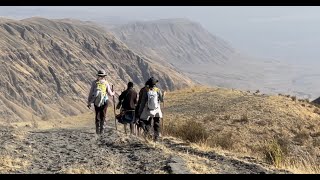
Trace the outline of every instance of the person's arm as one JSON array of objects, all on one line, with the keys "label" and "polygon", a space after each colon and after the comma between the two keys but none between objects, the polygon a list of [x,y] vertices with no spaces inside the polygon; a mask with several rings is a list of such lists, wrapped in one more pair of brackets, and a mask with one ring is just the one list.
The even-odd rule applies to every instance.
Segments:
[{"label": "person's arm", "polygon": [[163,102],[164,98],[163,97],[162,91],[159,89],[158,93],[160,102]]},{"label": "person's arm", "polygon": [[141,115],[142,112],[145,106],[147,98],[147,94],[145,90],[144,89],[141,93],[141,97],[139,97],[139,101],[141,99],[139,106],[139,114]]},{"label": "person's arm", "polygon": [[137,105],[138,107],[141,103],[142,95],[143,89],[140,89],[139,94]]},{"label": "person's arm", "polygon": [[107,87],[107,91],[110,96],[114,96],[115,93],[112,91],[110,86],[108,82]]},{"label": "person's arm", "polygon": [[95,87],[94,88],[94,83],[92,83],[91,86],[90,91],[88,96],[87,105],[91,105],[91,102],[92,104],[94,97],[93,99],[94,93],[93,95],[94,91]]},{"label": "person's arm", "polygon": [[137,105],[138,101],[137,97],[138,98],[136,91],[135,93],[134,100],[134,104]]},{"label": "person's arm", "polygon": [[119,101],[116,107],[116,109],[120,109],[122,105],[122,101],[124,98],[124,93],[123,91],[119,97]]},{"label": "person's arm", "polygon": [[119,97],[119,102],[121,102],[124,98],[126,90],[125,92],[124,90],[124,93],[123,91]]}]

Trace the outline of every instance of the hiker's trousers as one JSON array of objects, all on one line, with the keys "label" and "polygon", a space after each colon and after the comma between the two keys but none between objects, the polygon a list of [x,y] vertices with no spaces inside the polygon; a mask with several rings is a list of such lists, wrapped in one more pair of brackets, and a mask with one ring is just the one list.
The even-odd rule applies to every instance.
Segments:
[{"label": "hiker's trousers", "polygon": [[96,130],[96,134],[102,134],[104,131],[104,126],[106,122],[106,117],[108,104],[108,100],[105,104],[99,107],[95,106],[95,120]]},{"label": "hiker's trousers", "polygon": [[[160,130],[160,117],[153,117],[153,122],[154,134],[154,138],[156,138],[156,140],[159,136]],[[149,133],[150,131],[151,126],[152,118],[147,119],[149,120],[144,120],[142,119],[140,120],[141,126],[145,133]]]}]

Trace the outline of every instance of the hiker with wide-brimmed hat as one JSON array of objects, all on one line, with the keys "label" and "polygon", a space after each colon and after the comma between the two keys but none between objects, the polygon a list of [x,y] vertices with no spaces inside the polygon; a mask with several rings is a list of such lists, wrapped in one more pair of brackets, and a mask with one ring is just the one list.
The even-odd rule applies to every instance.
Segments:
[{"label": "hiker with wide-brimmed hat", "polygon": [[112,91],[110,86],[106,79],[107,74],[105,70],[99,70],[97,74],[97,79],[92,82],[91,87],[89,94],[87,103],[87,107],[90,109],[91,108],[91,104],[93,103],[95,108],[95,116],[96,134],[102,134],[104,131],[104,126],[106,119],[107,110],[108,104],[108,95],[110,96],[114,96],[114,92]]},{"label": "hiker with wide-brimmed hat", "polygon": [[140,93],[141,93],[140,97],[139,98],[140,103],[139,106],[139,115],[141,127],[142,127],[144,131],[144,135],[146,138],[149,134],[149,131],[151,127],[151,123],[153,118],[153,125],[154,131],[153,140],[157,142],[160,132],[160,118],[162,118],[162,112],[160,106],[160,102],[163,102],[163,96],[162,92],[156,85],[159,81],[152,77],[147,81],[146,86]]}]

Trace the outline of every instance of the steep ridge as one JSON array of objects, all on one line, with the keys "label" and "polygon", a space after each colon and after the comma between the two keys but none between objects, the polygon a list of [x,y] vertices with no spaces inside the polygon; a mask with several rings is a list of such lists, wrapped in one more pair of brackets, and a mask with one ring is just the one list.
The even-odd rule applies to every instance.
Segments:
[{"label": "steep ridge", "polygon": [[198,23],[187,19],[161,19],[163,20],[146,21],[142,21],[130,23],[123,25],[116,25],[112,28],[109,28],[116,36],[137,52],[160,62],[168,62],[174,66],[178,70],[183,72],[189,77],[205,85],[239,89],[244,90],[260,90],[269,94],[282,93],[293,94],[302,98],[315,98],[319,96],[319,89],[314,82],[318,74],[316,69],[309,65],[305,67],[286,63],[277,60],[260,57],[254,57],[250,55],[233,48],[231,44],[209,32]]},{"label": "steep ridge", "polygon": [[192,85],[192,81],[181,73],[170,67],[169,64],[155,62],[152,60],[137,54],[112,35],[101,28],[85,23],[69,20],[50,20],[39,17],[26,19],[19,21],[13,20],[1,19],[0,24],[0,70],[1,74],[0,79],[0,102],[1,100],[0,118],[9,121],[14,121],[36,119],[47,119],[61,117],[68,115],[75,115],[86,111],[84,104],[91,81],[95,79],[95,74],[99,68],[104,68],[108,73],[108,81],[116,86],[117,94],[123,89],[128,81],[133,81],[136,85],[143,86],[144,82],[151,76],[155,76],[159,79],[161,88],[168,90],[173,90]]},{"label": "steep ridge", "polygon": [[177,66],[188,64],[211,63],[220,64],[224,64],[234,52],[234,50],[230,44],[206,31],[200,24],[184,19],[165,19],[161,20],[130,23],[125,25],[121,25],[111,29],[118,37],[130,47],[147,55],[154,56]]}]

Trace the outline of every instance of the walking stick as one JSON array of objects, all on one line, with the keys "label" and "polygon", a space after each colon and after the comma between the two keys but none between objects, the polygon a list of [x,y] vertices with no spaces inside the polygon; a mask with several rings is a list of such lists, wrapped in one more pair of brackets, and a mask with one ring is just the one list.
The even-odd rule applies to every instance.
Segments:
[{"label": "walking stick", "polygon": [[[116,113],[115,100],[113,95],[113,99],[114,111],[115,125],[116,130],[117,130],[117,126]],[[114,88],[112,84],[112,90],[114,93]]]},{"label": "walking stick", "polygon": [[164,135],[164,112],[165,104],[163,100],[163,104],[162,117],[161,128],[162,138]]},{"label": "walking stick", "polygon": [[[161,129],[162,136],[164,136],[164,113],[165,105],[165,101],[163,100],[163,105],[162,116]],[[166,93],[164,90],[163,95],[163,99],[164,97]]]}]

